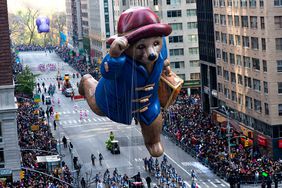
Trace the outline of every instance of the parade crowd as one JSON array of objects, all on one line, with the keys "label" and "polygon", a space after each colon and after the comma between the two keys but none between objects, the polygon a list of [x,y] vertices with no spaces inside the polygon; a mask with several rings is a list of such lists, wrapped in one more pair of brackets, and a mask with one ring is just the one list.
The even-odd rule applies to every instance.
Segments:
[{"label": "parade crowd", "polygon": [[83,55],[76,55],[76,53],[68,48],[64,47],[57,47],[55,51],[61,58],[63,61],[67,63],[82,75],[86,74],[90,74],[95,78],[97,79],[99,76],[99,68],[95,67],[92,63],[86,61],[86,57]]},{"label": "parade crowd", "polygon": [[[21,149],[22,160],[21,162],[22,167],[29,168],[49,174],[59,179],[68,183],[72,183],[72,177],[68,166],[63,163],[62,168],[57,168],[50,171],[47,167],[46,163],[38,163],[36,157],[39,156],[54,155],[58,154],[57,147],[57,142],[52,135],[49,127],[44,116],[45,112],[41,107],[37,107],[35,102],[29,99],[21,99],[21,101],[18,105],[18,112],[17,121],[18,129],[19,145]],[[25,169],[25,178],[18,182],[14,182],[13,187],[25,188],[30,187],[47,188],[45,187],[51,188],[68,187],[66,184],[62,185],[59,181],[39,173],[33,172]]]},{"label": "parade crowd", "polygon": [[[200,103],[200,98],[198,95],[180,96],[176,104],[172,105],[164,115],[165,119],[164,133],[170,137],[178,145],[183,149],[198,159],[202,163],[207,166],[220,176],[227,179],[232,184],[243,182],[262,182],[264,183],[277,182],[280,177],[281,180],[282,166],[282,161],[275,161],[264,155],[262,155],[257,147],[244,147],[242,143],[236,143],[231,148],[232,156],[228,157],[228,145],[226,136],[227,132],[222,131],[222,126],[219,124],[212,121],[211,115],[207,115],[202,111]],[[231,131],[232,136],[236,136],[233,128]],[[268,177],[261,176],[264,172]]]},{"label": "parade crowd", "polygon": [[47,51],[52,52],[56,47],[51,45],[47,45],[44,47],[45,46],[35,45],[29,45],[23,44],[21,45],[17,45],[15,48],[15,50],[22,52],[27,51],[45,51],[49,50]]}]

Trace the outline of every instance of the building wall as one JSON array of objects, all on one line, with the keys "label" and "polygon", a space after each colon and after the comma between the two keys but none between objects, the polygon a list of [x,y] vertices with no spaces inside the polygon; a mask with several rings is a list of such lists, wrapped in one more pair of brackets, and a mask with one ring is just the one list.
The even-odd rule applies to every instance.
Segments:
[{"label": "building wall", "polygon": [[7,5],[7,0],[0,1],[0,36],[1,40],[0,47],[0,106],[0,127],[1,131],[0,140],[0,155],[1,159],[0,170],[3,168],[7,169],[12,170],[14,181],[19,180],[20,160],[20,152],[18,144],[17,126],[16,117],[16,113],[17,107],[15,103],[14,92],[14,85],[12,77],[12,68],[10,47],[9,30],[8,22]]}]

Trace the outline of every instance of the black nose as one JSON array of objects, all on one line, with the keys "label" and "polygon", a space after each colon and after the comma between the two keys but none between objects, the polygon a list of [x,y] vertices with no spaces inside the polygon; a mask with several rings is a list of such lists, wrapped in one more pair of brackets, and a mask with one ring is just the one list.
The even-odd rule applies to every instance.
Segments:
[{"label": "black nose", "polygon": [[153,53],[151,53],[148,58],[151,62],[152,61],[156,59],[156,55]]}]

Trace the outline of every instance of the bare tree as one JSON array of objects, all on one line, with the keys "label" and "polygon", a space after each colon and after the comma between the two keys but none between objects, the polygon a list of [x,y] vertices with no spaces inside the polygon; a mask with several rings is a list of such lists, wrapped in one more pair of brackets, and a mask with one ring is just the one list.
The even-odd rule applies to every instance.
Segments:
[{"label": "bare tree", "polygon": [[60,33],[60,32],[64,32],[65,31],[66,23],[66,14],[63,12],[57,12],[52,15],[50,26],[51,28],[49,37],[50,36],[52,39],[55,35],[57,39],[58,37],[59,39]]},{"label": "bare tree", "polygon": [[35,23],[37,16],[38,18],[39,12],[38,10],[33,10],[29,8],[27,8],[27,12],[21,12],[20,10],[19,15],[21,17],[23,25],[27,28],[27,30],[29,33],[29,40],[28,45],[30,45],[32,41],[35,34],[35,30],[36,26]]},{"label": "bare tree", "polygon": [[9,24],[10,36],[13,42],[18,43],[22,42],[20,40],[24,38],[23,33],[25,29],[24,24],[23,26],[21,17],[12,13],[9,13]]}]

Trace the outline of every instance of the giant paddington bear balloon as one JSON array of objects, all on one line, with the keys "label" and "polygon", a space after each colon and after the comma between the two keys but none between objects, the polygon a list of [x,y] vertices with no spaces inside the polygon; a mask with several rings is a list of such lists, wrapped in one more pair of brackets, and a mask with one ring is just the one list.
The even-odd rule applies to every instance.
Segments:
[{"label": "giant paddington bear balloon", "polygon": [[49,18],[48,18],[44,16],[41,16],[37,18],[36,21],[36,22],[38,33],[48,33],[50,29],[50,22]]},{"label": "giant paddington bear balloon", "polygon": [[85,97],[91,109],[98,115],[107,117],[116,122],[130,125],[133,118],[140,123],[145,144],[149,152],[152,156],[157,157],[163,154],[164,150],[160,140],[163,122],[161,111],[161,106],[166,108],[174,101],[181,88],[183,81],[172,72],[170,71],[169,62],[167,58],[167,51],[165,37],[171,33],[172,29],[168,24],[161,23],[158,17],[151,9],[143,7],[129,9],[123,12],[120,17],[118,23],[118,34],[109,38],[107,42],[110,46],[109,52],[104,58],[100,67],[102,77],[98,82],[89,74],[83,76],[80,83],[79,89],[79,93]]}]

